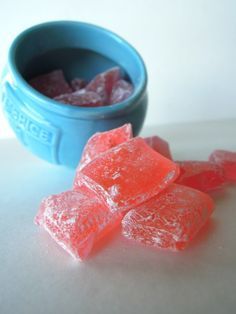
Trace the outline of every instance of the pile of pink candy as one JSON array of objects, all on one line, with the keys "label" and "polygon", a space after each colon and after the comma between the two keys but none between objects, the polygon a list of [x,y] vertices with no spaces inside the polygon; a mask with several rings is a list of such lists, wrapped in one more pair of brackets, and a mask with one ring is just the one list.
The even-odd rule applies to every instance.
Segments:
[{"label": "pile of pink candy", "polygon": [[120,67],[114,67],[105,72],[101,73],[96,76],[88,83],[83,79],[79,78],[75,78],[68,83],[66,80],[62,70],[57,70],[33,78],[29,80],[29,84],[38,91],[48,97],[62,103],[76,106],[91,107],[96,107],[112,105],[123,101],[133,94],[133,87],[131,83],[122,78]]},{"label": "pile of pink candy", "polygon": [[205,193],[224,187],[227,183],[236,182],[236,153],[218,150],[213,152],[210,156],[209,161],[191,161],[173,162],[168,143],[164,140],[157,136],[147,138],[133,137],[131,125],[127,124],[115,129],[101,133],[97,133],[89,139],[84,149],[82,157],[77,169],[72,190],[47,197],[42,202],[35,220],[36,224],[41,225],[57,243],[76,259],[83,260],[88,256],[96,242],[110,233],[119,223],[122,227],[122,234],[127,238],[154,247],[176,251],[184,249],[200,230],[213,212],[214,203],[211,197]]}]

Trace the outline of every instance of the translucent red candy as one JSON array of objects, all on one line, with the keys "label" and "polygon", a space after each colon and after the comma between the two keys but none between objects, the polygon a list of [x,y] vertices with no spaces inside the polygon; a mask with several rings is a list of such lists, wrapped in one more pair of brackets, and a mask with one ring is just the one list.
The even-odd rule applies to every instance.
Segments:
[{"label": "translucent red candy", "polygon": [[168,142],[161,138],[157,136],[152,136],[150,137],[144,138],[145,142],[153,149],[165,157],[171,160],[172,160],[172,158]]},{"label": "translucent red candy", "polygon": [[70,85],[73,91],[77,91],[85,87],[86,85],[86,81],[80,78],[74,78],[74,79],[70,81]]},{"label": "translucent red candy", "polygon": [[177,183],[197,189],[204,192],[208,192],[216,189],[222,187],[225,183],[224,173],[221,167],[220,167],[214,163],[205,161],[183,161],[178,163],[180,167],[180,174],[175,183]]},{"label": "translucent red candy", "polygon": [[38,76],[29,80],[29,84],[38,91],[48,97],[53,98],[57,96],[62,94],[71,93],[72,91],[71,87],[69,85],[66,81],[62,70],[56,70],[49,73],[41,75]]},{"label": "translucent red candy", "polygon": [[133,92],[133,86],[128,82],[122,79],[120,80],[118,80],[114,85],[111,92],[110,100],[110,104],[113,104],[121,102],[128,98]]},{"label": "translucent red candy", "polygon": [[119,67],[114,67],[105,72],[98,74],[95,78],[90,81],[86,87],[86,90],[96,92],[101,97],[104,104],[104,105],[108,105],[110,101],[109,101],[114,84],[120,79],[121,75]]},{"label": "translucent red candy", "polygon": [[111,214],[108,208],[97,198],[89,198],[80,192],[68,191],[57,195],[53,195],[46,198],[42,201],[39,211],[35,219],[35,223],[42,226],[58,244],[76,259],[83,259],[87,257],[91,250],[95,242],[111,230],[116,224],[120,222],[121,218],[118,214]]},{"label": "translucent red candy", "polygon": [[89,139],[85,147],[84,148],[80,163],[79,162],[78,170],[80,170],[87,164],[102,153],[132,138],[132,128],[131,124],[126,124],[118,128],[109,131],[96,133]]},{"label": "translucent red candy", "polygon": [[100,155],[89,163],[81,170],[77,170],[74,185],[75,190],[82,188],[87,194],[93,195],[92,191],[102,198],[109,207],[112,212],[127,210],[143,202],[157,194],[175,180],[179,173],[178,166],[149,147],[142,138],[136,137],[113,148]]},{"label": "translucent red candy", "polygon": [[121,78],[121,72],[119,67],[114,67],[106,71],[97,75],[88,83],[84,80],[80,78],[75,78],[71,80],[69,85],[66,81],[62,70],[56,70],[46,74],[40,75],[29,80],[29,84],[41,93],[62,103],[71,105],[93,107],[111,105],[115,103],[123,101],[131,95],[133,91],[133,86],[128,82],[122,79]]},{"label": "translucent red candy", "polygon": [[103,103],[101,98],[97,93],[90,91],[86,91],[84,88],[73,93],[63,94],[54,98],[56,100],[62,103],[76,106],[89,107],[96,107],[103,106]]},{"label": "translucent red candy", "polygon": [[206,222],[213,211],[213,201],[208,195],[197,190],[187,187],[175,184],[171,184],[165,191],[130,211],[126,214],[122,221],[122,232],[125,237],[135,240],[139,242],[159,248],[172,250],[176,251],[184,249],[195,236]]},{"label": "translucent red candy", "polygon": [[[157,135],[143,139],[139,137],[133,138],[131,124],[126,124],[110,131],[95,133],[88,141],[84,149],[80,163],[77,169],[72,191],[50,196],[42,201],[35,222],[43,227],[59,245],[77,259],[85,259],[90,252],[95,242],[105,235],[122,221],[122,232],[125,237],[159,248],[177,251],[185,248],[196,235],[209,218],[213,210],[213,202],[211,198],[201,191],[209,192],[223,186],[227,180],[236,181],[236,153],[217,150],[210,155],[210,161],[185,161],[173,163],[168,143]],[[101,97],[96,92],[85,89],[79,89],[75,92],[54,98],[76,105],[89,106],[96,104],[89,96],[97,95],[102,103]],[[110,98],[107,88],[107,80],[114,83],[114,73],[97,76],[93,83],[97,87],[102,81],[103,87],[103,97]]]},{"label": "translucent red candy", "polygon": [[210,155],[209,159],[211,162],[215,162],[218,165],[224,169],[225,178],[230,181],[236,181],[236,152],[227,151],[223,150],[216,150]]}]

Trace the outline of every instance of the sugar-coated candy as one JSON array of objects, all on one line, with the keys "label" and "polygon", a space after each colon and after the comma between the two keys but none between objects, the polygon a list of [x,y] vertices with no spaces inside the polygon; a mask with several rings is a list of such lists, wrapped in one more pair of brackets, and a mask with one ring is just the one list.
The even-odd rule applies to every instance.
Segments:
[{"label": "sugar-coated candy", "polygon": [[75,78],[70,81],[70,85],[73,91],[77,91],[85,87],[86,85],[86,81],[80,78]]},{"label": "sugar-coated candy", "polygon": [[98,156],[102,153],[132,138],[132,128],[131,124],[127,123],[120,127],[104,132],[99,132],[94,134],[88,141],[84,148],[82,155],[81,160],[78,166],[78,170],[81,169],[92,160]]},{"label": "sugar-coated candy", "polygon": [[[208,161],[173,161],[168,142],[157,136],[153,136],[145,138],[133,137],[131,124],[127,123],[120,127],[108,131],[95,133],[88,141],[84,148],[80,162],[77,168],[72,190],[44,198],[34,222],[43,227],[59,245],[75,258],[81,260],[85,259],[91,251],[94,244],[121,223],[122,227],[122,234],[127,238],[144,244],[163,249],[178,251],[185,249],[207,221],[212,213],[214,208],[213,200],[205,193],[222,187],[229,181],[236,181],[236,152],[217,150],[211,154]],[[76,91],[53,97],[57,100],[67,104],[82,106],[95,106],[106,105],[116,96],[119,101],[125,100],[118,88],[132,88],[125,81],[121,80],[119,68],[114,68],[104,73],[100,74],[91,82],[90,89],[86,87],[80,87],[80,79],[75,78]]]},{"label": "sugar-coated candy", "polygon": [[95,242],[97,241],[112,229],[120,222],[121,218],[120,214],[112,214],[105,204],[95,197],[89,198],[85,195],[79,192],[73,191],[68,191],[57,195],[52,195],[44,199],[42,202],[37,215],[35,218],[35,223],[43,227],[60,246],[76,259],[85,259],[90,252]]},{"label": "sugar-coated candy", "polygon": [[206,161],[182,161],[178,163],[180,167],[180,174],[175,183],[177,183],[197,189],[204,192],[209,192],[217,189],[222,187],[225,183],[224,172],[221,167],[220,167],[214,163]]},{"label": "sugar-coated candy", "polygon": [[112,212],[119,211],[125,211],[143,202],[157,194],[175,180],[179,173],[178,165],[156,152],[148,146],[142,138],[136,137],[117,146],[101,154],[89,163],[81,170],[77,170],[74,182],[74,190],[81,189],[86,193],[94,192],[105,201],[110,208]]},{"label": "sugar-coated candy", "polygon": [[76,106],[89,107],[96,107],[103,106],[103,103],[101,97],[96,93],[91,91],[87,91],[84,89],[82,89],[75,92],[66,94],[63,94],[54,98],[56,100],[62,103]]},{"label": "sugar-coated candy", "polygon": [[209,159],[211,162],[215,162],[218,165],[224,169],[225,178],[230,181],[236,181],[236,152],[229,151],[223,150],[216,150],[210,155]]},{"label": "sugar-coated candy", "polygon": [[171,160],[172,160],[172,158],[168,142],[161,138],[162,137],[156,136],[150,136],[152,137],[148,137],[144,138],[145,142],[153,149],[158,152],[165,157]]},{"label": "sugar-coated candy", "polygon": [[121,76],[120,69],[119,67],[113,67],[107,71],[99,74],[94,78],[90,81],[86,87],[86,90],[95,92],[100,95],[104,104],[104,105],[108,105],[112,90],[113,87],[115,83],[119,80]]},{"label": "sugar-coated candy", "polygon": [[175,184],[171,184],[163,192],[137,207],[129,211],[124,217],[122,221],[122,232],[125,237],[154,247],[176,251],[184,249],[195,236],[209,218],[213,210],[214,205],[212,200],[207,194],[191,188]]},{"label": "sugar-coated candy", "polygon": [[45,74],[40,75],[29,80],[29,84],[41,93],[62,103],[78,106],[94,107],[111,105],[115,103],[123,101],[131,95],[133,91],[133,85],[121,78],[121,71],[119,67],[114,67],[97,75],[88,83],[82,78],[76,77],[70,81],[70,84],[67,83],[62,70],[55,70]]},{"label": "sugar-coated candy", "polygon": [[118,80],[114,85],[111,92],[110,100],[110,104],[113,104],[121,102],[128,98],[133,92],[133,85],[128,82],[122,79],[120,80]]},{"label": "sugar-coated candy", "polygon": [[72,91],[71,87],[69,85],[66,81],[62,70],[55,70],[49,73],[40,75],[33,78],[29,80],[29,84],[38,91],[48,97],[53,98],[57,96],[62,94],[71,93]]}]

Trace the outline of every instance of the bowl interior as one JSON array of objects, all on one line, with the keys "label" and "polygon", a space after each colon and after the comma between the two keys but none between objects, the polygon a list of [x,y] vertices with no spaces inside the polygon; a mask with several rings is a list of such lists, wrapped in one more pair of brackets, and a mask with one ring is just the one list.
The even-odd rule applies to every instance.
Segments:
[{"label": "bowl interior", "polygon": [[107,69],[117,65],[121,67],[124,76],[132,82],[135,88],[141,88],[145,78],[145,68],[137,52],[125,41],[111,32],[99,27],[85,23],[75,22],[53,22],[39,25],[25,31],[17,38],[12,47],[12,55],[13,65],[25,80],[38,75],[44,73],[57,69],[63,69],[66,77],[69,80],[75,77],[80,77],[89,80],[97,74]]},{"label": "bowl interior", "polygon": [[62,69],[65,76],[68,81],[76,77],[82,78],[89,81],[97,74],[102,72],[114,66],[119,65],[107,57],[102,56],[102,55],[91,50],[86,49],[72,48],[63,48],[61,49],[55,49],[41,55],[37,55],[30,60],[25,65],[21,65],[21,73],[25,80],[29,80],[31,78],[41,74],[44,74],[57,69]]}]

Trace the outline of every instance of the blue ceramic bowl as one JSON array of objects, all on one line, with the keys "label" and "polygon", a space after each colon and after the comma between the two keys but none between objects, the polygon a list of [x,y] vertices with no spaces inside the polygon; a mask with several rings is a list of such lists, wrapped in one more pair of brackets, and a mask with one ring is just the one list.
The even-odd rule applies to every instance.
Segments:
[{"label": "blue ceramic bowl", "polygon": [[[137,51],[126,41],[110,31],[87,23],[67,21],[58,21],[37,25],[24,31],[13,42],[9,51],[8,63],[2,76],[1,85],[1,91],[4,112],[12,128],[21,142],[32,152],[38,156],[52,163],[64,165],[74,168],[79,162],[84,145],[90,136],[96,132],[108,130],[122,125],[128,122],[132,123],[134,134],[138,134],[144,122],[147,106],[147,95],[146,91],[147,75],[144,63]],[[67,79],[82,77],[88,80],[93,78],[96,74],[116,65],[120,66],[124,73],[130,80],[134,86],[134,93],[130,98],[120,103],[110,106],[87,108],[61,104],[41,94],[31,87],[27,82],[29,78],[58,69],[63,69]]]}]

